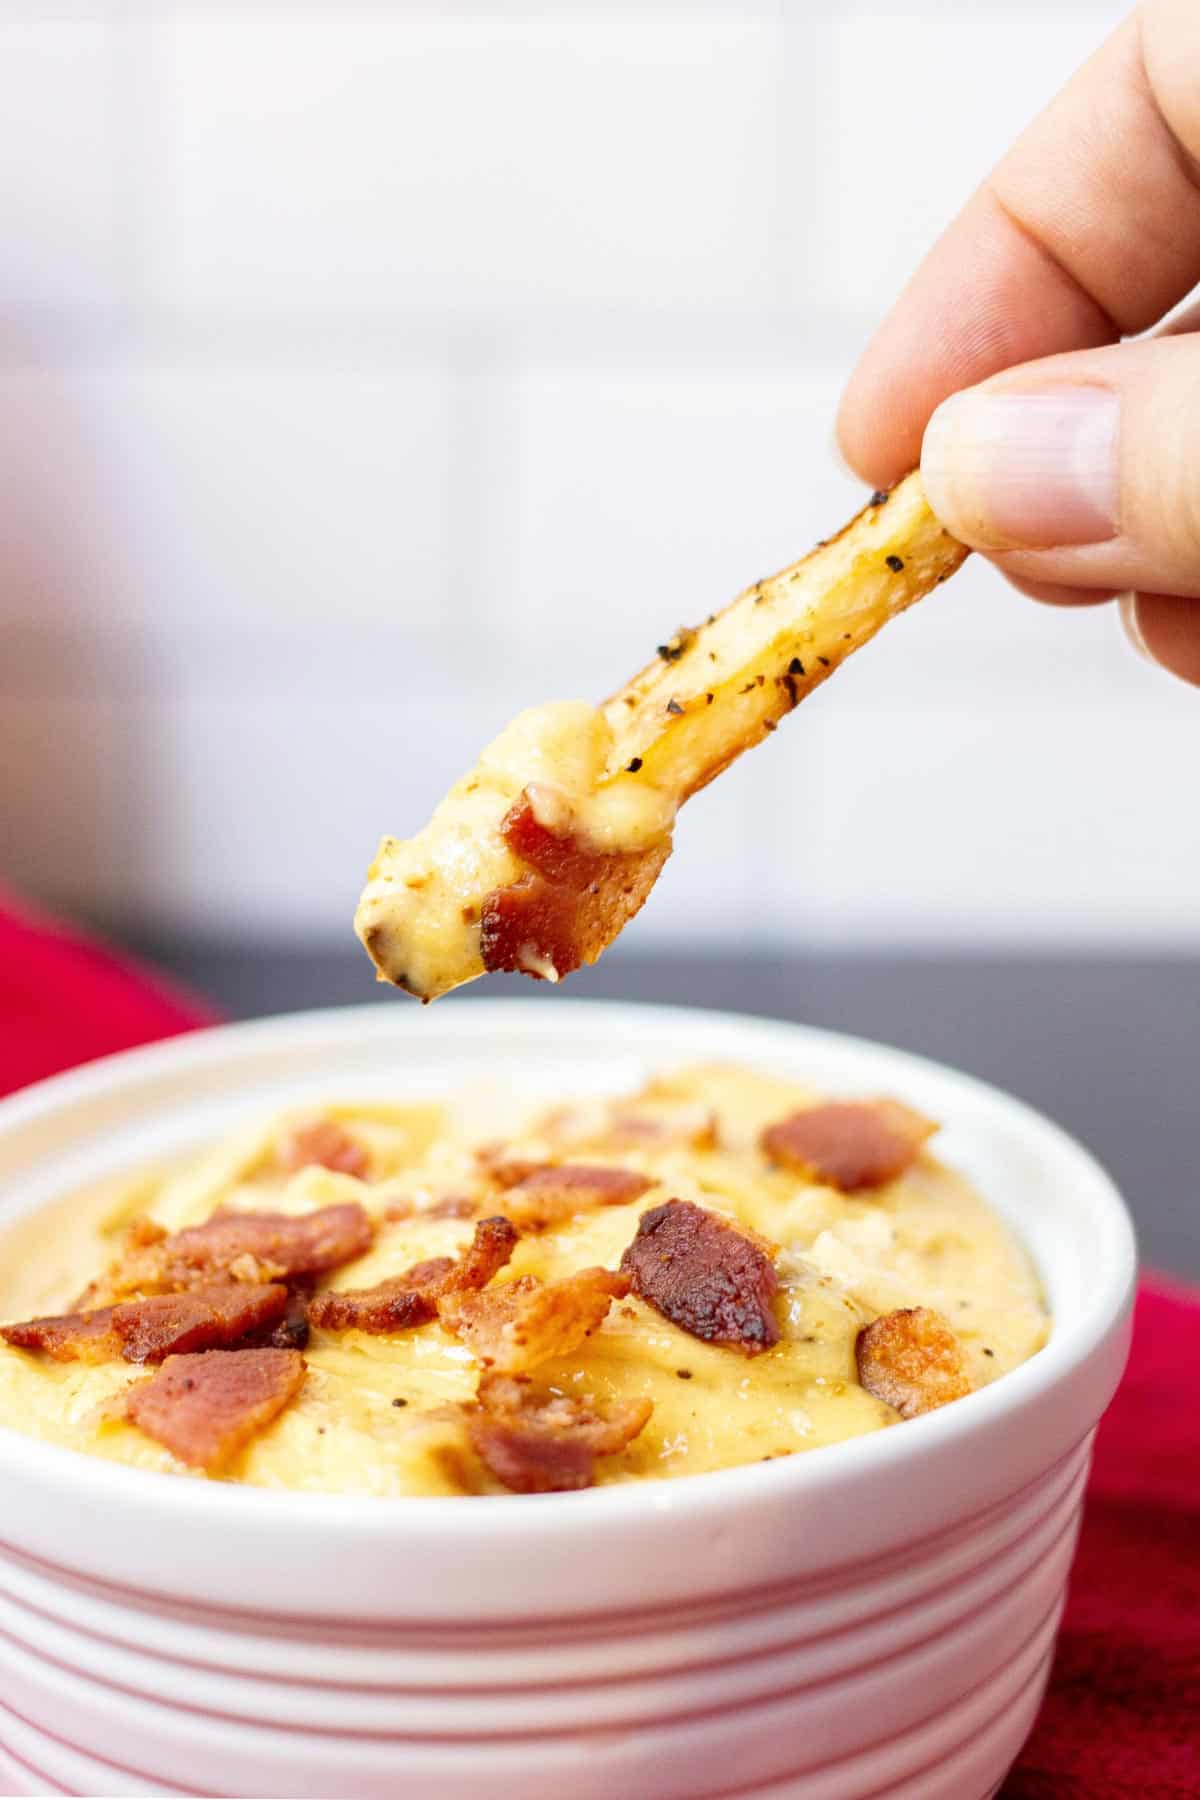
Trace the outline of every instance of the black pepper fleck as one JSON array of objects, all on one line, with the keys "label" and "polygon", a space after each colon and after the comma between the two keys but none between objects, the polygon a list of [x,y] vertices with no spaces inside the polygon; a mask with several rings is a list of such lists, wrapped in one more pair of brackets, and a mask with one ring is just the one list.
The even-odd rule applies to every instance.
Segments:
[{"label": "black pepper fleck", "polygon": [[714,693],[710,691],[706,693],[706,704],[711,705],[714,700]]},{"label": "black pepper fleck", "polygon": [[787,673],[792,676],[805,676],[805,669],[801,660],[798,656],[794,656],[789,663]]},{"label": "black pepper fleck", "polygon": [[880,506],[885,505],[889,497],[889,490],[877,490],[872,493],[870,504],[873,506]]},{"label": "black pepper fleck", "polygon": [[676,1370],[677,1377],[682,1380],[689,1380],[693,1378],[693,1372],[689,1369],[682,1368]]},{"label": "black pepper fleck", "polygon": [[830,667],[830,660],[824,656],[818,656],[818,661],[826,668]]},{"label": "black pepper fleck", "polygon": [[406,1398],[402,1397],[395,1397],[391,1403],[394,1408],[402,1408],[406,1407],[408,1403]]},{"label": "black pepper fleck", "polygon": [[681,716],[685,709],[673,698],[668,701],[666,708],[667,713],[676,716]]},{"label": "black pepper fleck", "polygon": [[904,567],[904,563],[902,558],[895,554],[889,554],[885,559],[888,568],[894,572],[898,573],[903,571]]},{"label": "black pepper fleck", "polygon": [[643,767],[643,759],[639,756],[634,756],[627,766],[627,772],[636,773]]},{"label": "black pepper fleck", "polygon": [[994,1351],[988,1347],[983,1347],[982,1353],[989,1358],[994,1358]]}]

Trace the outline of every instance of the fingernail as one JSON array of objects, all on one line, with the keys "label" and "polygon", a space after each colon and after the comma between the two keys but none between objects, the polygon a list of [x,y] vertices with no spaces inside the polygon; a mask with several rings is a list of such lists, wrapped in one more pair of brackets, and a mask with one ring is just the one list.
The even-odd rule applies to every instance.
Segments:
[{"label": "fingernail", "polygon": [[1132,592],[1119,596],[1118,607],[1123,628],[1132,647],[1149,663],[1154,664],[1155,660],[1146,643],[1138,616],[1137,593]]},{"label": "fingernail", "polygon": [[1119,399],[1107,388],[1072,386],[1032,393],[972,390],[950,397],[934,414],[925,433],[921,467],[929,502],[947,528],[972,546],[985,550],[1034,549],[1102,542],[1117,532]]}]

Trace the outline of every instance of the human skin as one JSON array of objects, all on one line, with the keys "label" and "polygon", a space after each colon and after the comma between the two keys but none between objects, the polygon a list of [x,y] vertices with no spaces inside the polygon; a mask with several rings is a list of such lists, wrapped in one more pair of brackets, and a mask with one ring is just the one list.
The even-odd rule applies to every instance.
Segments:
[{"label": "human skin", "polygon": [[929,253],[867,348],[841,400],[837,436],[846,459],[868,483],[885,487],[920,461],[931,504],[951,532],[989,557],[1022,592],[1060,605],[1119,599],[1126,630],[1143,653],[1184,680],[1200,686],[1200,307],[1163,328],[1163,317],[1200,283],[1200,7],[1195,0],[1145,0],[1022,134]]}]

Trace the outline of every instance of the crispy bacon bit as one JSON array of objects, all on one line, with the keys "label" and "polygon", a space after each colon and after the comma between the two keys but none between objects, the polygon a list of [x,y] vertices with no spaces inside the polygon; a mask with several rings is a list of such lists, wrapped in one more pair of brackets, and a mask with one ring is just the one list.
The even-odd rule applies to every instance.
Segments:
[{"label": "crispy bacon bit", "polygon": [[161,1241],[168,1235],[165,1228],[156,1221],[146,1217],[134,1218],[129,1226],[125,1238],[125,1249],[142,1248]]},{"label": "crispy bacon bit", "polygon": [[241,1284],[222,1284],[120,1304],[112,1309],[112,1324],[125,1360],[136,1363],[161,1361],[169,1355],[229,1346],[255,1330],[275,1326],[287,1313],[288,1289],[274,1284],[252,1287]]},{"label": "crispy bacon bit", "polygon": [[3,1337],[18,1347],[43,1351],[56,1360],[97,1362],[121,1357],[132,1363],[156,1362],[171,1354],[232,1345],[257,1328],[273,1325],[284,1316],[289,1298],[283,1286],[248,1287],[234,1283],[201,1287],[183,1294],[162,1295],[86,1312],[33,1320],[3,1329]]},{"label": "crispy bacon bit", "polygon": [[113,1307],[38,1318],[0,1328],[0,1336],[16,1348],[44,1353],[56,1361],[100,1362],[113,1359],[120,1355],[120,1343],[112,1329]]},{"label": "crispy bacon bit", "polygon": [[134,1385],[125,1396],[125,1412],[130,1421],[186,1463],[212,1472],[219,1469],[280,1413],[298,1391],[306,1376],[306,1365],[297,1350],[262,1348],[230,1352],[217,1350],[169,1357],[154,1377]]},{"label": "crispy bacon bit", "polygon": [[585,1269],[548,1285],[529,1275],[480,1292],[445,1294],[438,1302],[438,1316],[446,1328],[463,1338],[483,1366],[505,1374],[519,1374],[551,1359],[572,1353],[601,1324],[612,1302],[627,1295],[630,1285],[628,1276],[597,1267]]},{"label": "crispy bacon bit", "polygon": [[505,1144],[487,1144],[475,1150],[475,1159],[482,1173],[499,1188],[508,1189],[523,1181],[536,1169],[543,1166],[536,1161],[512,1156]]},{"label": "crispy bacon bit", "polygon": [[572,1491],[592,1485],[596,1457],[620,1452],[642,1431],[652,1412],[649,1400],[625,1401],[603,1413],[577,1399],[549,1393],[536,1393],[526,1381],[498,1375],[484,1375],[479,1384],[478,1407],[468,1415],[468,1434],[479,1457],[502,1484],[517,1493]]},{"label": "crispy bacon bit", "polygon": [[960,1345],[946,1321],[933,1309],[921,1307],[897,1310],[879,1317],[859,1333],[856,1344],[858,1379],[863,1388],[908,1419],[958,1399],[971,1392]]},{"label": "crispy bacon bit", "polygon": [[291,1172],[313,1165],[364,1179],[369,1166],[367,1153],[338,1122],[329,1118],[320,1117],[289,1127],[282,1132],[277,1147],[277,1160],[282,1168]]},{"label": "crispy bacon bit", "polygon": [[306,1348],[310,1337],[309,1312],[312,1297],[310,1288],[302,1286],[288,1289],[286,1307],[282,1315],[274,1322],[248,1332],[245,1337],[239,1340],[235,1348],[268,1347],[301,1350]]},{"label": "crispy bacon bit", "polygon": [[465,1219],[475,1217],[480,1209],[480,1202],[467,1195],[449,1195],[439,1199],[429,1206],[420,1210],[420,1217],[437,1218]]},{"label": "crispy bacon bit", "polygon": [[760,1244],[718,1216],[690,1202],[671,1200],[642,1214],[636,1236],[623,1255],[621,1267],[631,1275],[635,1291],[677,1326],[704,1340],[754,1355],[777,1343],[780,1332],[772,1304],[779,1284],[771,1258]]},{"label": "crispy bacon bit", "polygon": [[127,1251],[87,1297],[110,1300],[135,1292],[158,1293],[175,1291],[226,1278],[250,1284],[321,1273],[362,1254],[370,1245],[375,1230],[363,1207],[353,1202],[330,1206],[303,1216],[266,1212],[218,1212],[205,1223]]},{"label": "crispy bacon bit", "polygon": [[459,1259],[444,1257],[427,1260],[368,1289],[324,1292],[314,1297],[309,1314],[312,1324],[328,1330],[355,1329],[375,1334],[399,1332],[427,1322],[436,1317],[441,1297],[483,1287],[510,1259],[519,1236],[509,1219],[493,1217],[478,1221],[470,1244]]},{"label": "crispy bacon bit", "polygon": [[507,844],[531,872],[486,896],[481,917],[481,954],[485,969],[525,973],[538,978],[559,978],[596,959],[645,902],[672,848],[669,834],[656,843],[634,852],[601,852],[589,849],[569,833],[555,833],[540,823],[526,792],[509,811],[501,828]]},{"label": "crispy bacon bit", "polygon": [[[604,1151],[614,1153],[636,1149],[668,1147],[677,1144],[696,1149],[714,1149],[718,1143],[717,1119],[712,1109],[690,1101],[673,1101],[666,1106],[652,1096],[642,1096],[623,1102],[592,1102],[554,1109],[538,1122],[536,1134],[563,1152]],[[640,1111],[641,1100],[650,1099],[653,1110]],[[504,1152],[499,1149],[492,1154],[501,1161]]]},{"label": "crispy bacon bit", "polygon": [[508,1190],[502,1202],[505,1214],[520,1228],[531,1231],[545,1230],[592,1207],[626,1204],[638,1198],[654,1185],[652,1179],[636,1171],[599,1165],[566,1164],[536,1168]]},{"label": "crispy bacon bit", "polygon": [[660,1146],[678,1143],[694,1149],[713,1149],[718,1145],[717,1117],[712,1110],[697,1103],[681,1103],[666,1111],[640,1113],[632,1109],[618,1109],[614,1111],[611,1132],[614,1147]]},{"label": "crispy bacon bit", "polygon": [[467,1195],[449,1195],[427,1204],[418,1204],[416,1197],[404,1196],[388,1202],[383,1209],[383,1217],[390,1223],[406,1221],[415,1218],[474,1218],[482,1208],[481,1202]]},{"label": "crispy bacon bit", "polygon": [[770,1160],[846,1192],[881,1186],[905,1172],[915,1161],[924,1142],[938,1129],[935,1123],[898,1102],[886,1099],[862,1102],[831,1102],[795,1112],[765,1129],[760,1143]]}]

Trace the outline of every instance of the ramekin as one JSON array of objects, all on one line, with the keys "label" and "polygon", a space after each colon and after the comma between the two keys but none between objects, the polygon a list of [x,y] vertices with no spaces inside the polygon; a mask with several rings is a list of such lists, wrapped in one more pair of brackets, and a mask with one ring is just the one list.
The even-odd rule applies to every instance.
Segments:
[{"label": "ramekin", "polygon": [[480,1077],[525,1095],[615,1090],[682,1061],[734,1059],[843,1093],[893,1093],[943,1121],[940,1154],[967,1172],[1029,1245],[1054,1313],[1047,1348],[990,1388],[902,1427],[788,1459],[684,1479],[555,1496],[400,1501],[269,1492],[127,1469],[0,1430],[0,1776],[10,1794],[169,1795],[558,1800],[705,1800],[794,1795],[810,1800],[980,1800],[995,1790],[1026,1737],[1043,1692],[1077,1532],[1093,1432],[1126,1360],[1135,1257],[1131,1225],[1110,1179],[1082,1148],[1031,1108],[972,1079],[892,1049],[788,1025],[693,1011],[557,1001],[350,1009],[219,1029],[94,1063],[0,1103],[0,1224],[104,1174],[203,1140],[280,1102],[351,1093],[428,1094]]}]

